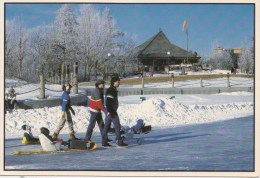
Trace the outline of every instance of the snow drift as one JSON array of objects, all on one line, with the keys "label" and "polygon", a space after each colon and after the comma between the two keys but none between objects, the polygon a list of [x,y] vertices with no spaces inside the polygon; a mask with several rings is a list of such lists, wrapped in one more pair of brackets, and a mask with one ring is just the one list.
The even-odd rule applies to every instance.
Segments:
[{"label": "snow drift", "polygon": [[[151,125],[154,127],[174,127],[189,124],[195,124],[211,122],[235,118],[253,114],[254,106],[252,102],[234,102],[222,104],[204,105],[189,105],[189,106],[182,104],[178,101],[164,97],[153,97],[140,103],[132,104],[120,104],[118,111],[121,123],[121,125],[126,125],[130,126],[134,125],[139,118],[143,119],[147,125]],[[47,127],[52,133],[56,128],[60,117],[61,111],[60,107],[55,107],[49,108],[45,108],[25,110],[19,109],[6,114],[5,121],[5,133],[7,137],[22,136],[23,131],[21,130],[21,126],[26,123],[33,127],[32,132],[36,135],[38,135],[41,127]],[[76,114],[73,118],[75,132],[85,132],[89,123],[90,114],[89,113],[88,108],[81,106],[73,106]],[[61,133],[68,133],[69,130],[66,124]],[[99,131],[96,126],[94,131]]]}]

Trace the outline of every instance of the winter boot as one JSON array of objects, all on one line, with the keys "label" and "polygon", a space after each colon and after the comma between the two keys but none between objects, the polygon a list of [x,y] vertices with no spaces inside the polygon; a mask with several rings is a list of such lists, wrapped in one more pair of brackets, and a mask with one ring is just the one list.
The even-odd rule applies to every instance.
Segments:
[{"label": "winter boot", "polygon": [[108,138],[107,139],[106,141],[108,142],[112,142],[112,140]]},{"label": "winter boot", "polygon": [[101,146],[106,147],[111,147],[113,145],[111,145],[107,142],[101,144],[103,145]]},{"label": "winter boot", "polygon": [[118,146],[128,146],[128,144],[124,143],[123,140],[117,140],[116,143]]},{"label": "winter boot", "polygon": [[52,139],[57,140],[58,136],[58,133],[54,132],[52,136],[51,135]]},{"label": "winter boot", "polygon": [[92,142],[91,140],[85,140],[87,144],[89,143],[93,143]]},{"label": "winter boot", "polygon": [[78,138],[75,137],[75,133],[73,132],[71,132],[69,138],[70,140],[74,140]]}]

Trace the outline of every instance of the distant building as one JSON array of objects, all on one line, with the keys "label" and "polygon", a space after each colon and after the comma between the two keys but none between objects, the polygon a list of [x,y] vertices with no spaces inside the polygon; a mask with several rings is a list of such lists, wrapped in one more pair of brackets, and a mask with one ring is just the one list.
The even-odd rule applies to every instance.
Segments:
[{"label": "distant building", "polygon": [[146,41],[142,44],[133,49],[131,52],[129,52],[128,56],[131,56],[128,61],[135,61],[140,65],[145,66],[145,69],[149,68],[149,71],[165,71],[165,72],[169,71],[171,67],[178,65],[179,66],[182,64],[189,64],[190,66],[194,63],[198,63],[198,62],[200,58],[195,51],[193,54],[193,52],[185,50],[173,44],[169,41],[164,33],[160,29],[159,33],[158,33]]},{"label": "distant building", "polygon": [[243,52],[243,48],[239,48],[225,49],[220,47],[216,47],[218,48],[215,48],[215,54],[220,54],[224,51],[229,51],[231,55],[234,55],[238,58]]},{"label": "distant building", "polygon": [[224,52],[229,52],[230,55],[232,59],[232,66],[233,66],[231,70],[231,73],[236,73],[236,69],[238,68],[238,60],[239,58],[242,54],[244,50],[243,48],[238,48],[224,49],[220,47],[216,47],[218,48],[215,48],[215,54],[220,54]]}]

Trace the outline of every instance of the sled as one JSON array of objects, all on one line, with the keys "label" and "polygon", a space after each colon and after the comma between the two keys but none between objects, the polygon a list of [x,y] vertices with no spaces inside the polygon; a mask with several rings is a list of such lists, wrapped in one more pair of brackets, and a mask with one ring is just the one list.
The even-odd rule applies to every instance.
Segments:
[{"label": "sled", "polygon": [[139,145],[141,145],[144,141],[144,137],[143,139],[142,134],[148,134],[151,130],[152,129],[151,125],[145,126],[145,125],[142,119],[138,119],[140,120],[137,120],[137,124],[131,127],[131,128],[127,126],[122,126],[122,132],[123,130],[122,136],[123,140],[129,142],[129,141],[132,142],[134,141],[135,142]]},{"label": "sled", "polygon": [[53,151],[47,151],[40,149],[42,150],[19,150],[11,152],[12,155],[30,155],[45,154],[49,154],[62,153],[79,152],[85,152],[92,151],[97,149],[97,145],[96,142],[91,142],[90,147],[88,147],[85,149],[68,149],[70,148],[63,149],[56,151],[57,150]]}]

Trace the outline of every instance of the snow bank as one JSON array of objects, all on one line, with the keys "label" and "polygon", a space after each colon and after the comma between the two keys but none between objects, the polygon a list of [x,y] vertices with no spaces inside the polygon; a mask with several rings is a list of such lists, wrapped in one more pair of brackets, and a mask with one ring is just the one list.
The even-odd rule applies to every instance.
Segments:
[{"label": "snow bank", "polygon": [[[253,109],[254,107],[253,102],[232,102],[223,104],[203,105],[186,105],[182,104],[178,101],[164,97],[153,97],[140,103],[130,104],[120,104],[118,111],[120,117],[121,125],[126,125],[130,126],[135,125],[137,119],[141,118],[145,121],[146,125],[151,125],[154,127],[173,127],[188,124],[196,124],[224,120],[249,115],[253,115]],[[7,113],[5,119],[5,133],[7,137],[11,137],[15,135],[22,136],[23,132],[20,127],[25,123],[33,126],[33,133],[38,136],[40,127],[47,127],[52,133],[56,128],[61,114],[60,107],[47,108],[26,110],[19,109],[10,113]],[[78,106],[73,106],[76,114],[73,118],[74,126],[76,132],[85,132],[89,123],[90,114],[86,107]],[[69,130],[66,124],[61,133],[68,133]],[[94,131],[99,131],[96,126]]]},{"label": "snow bank", "polygon": [[177,101],[173,99],[158,97],[144,101],[138,105],[124,105],[123,107],[119,108],[120,118],[124,120],[127,125],[134,125],[136,120],[135,118],[140,118],[144,119],[146,123],[155,126],[165,127],[169,127],[187,124],[194,124],[210,122],[228,119],[240,116],[248,115],[252,115],[253,111],[253,104],[249,102],[232,103],[228,104],[206,105],[192,105],[188,106],[184,105]]}]

